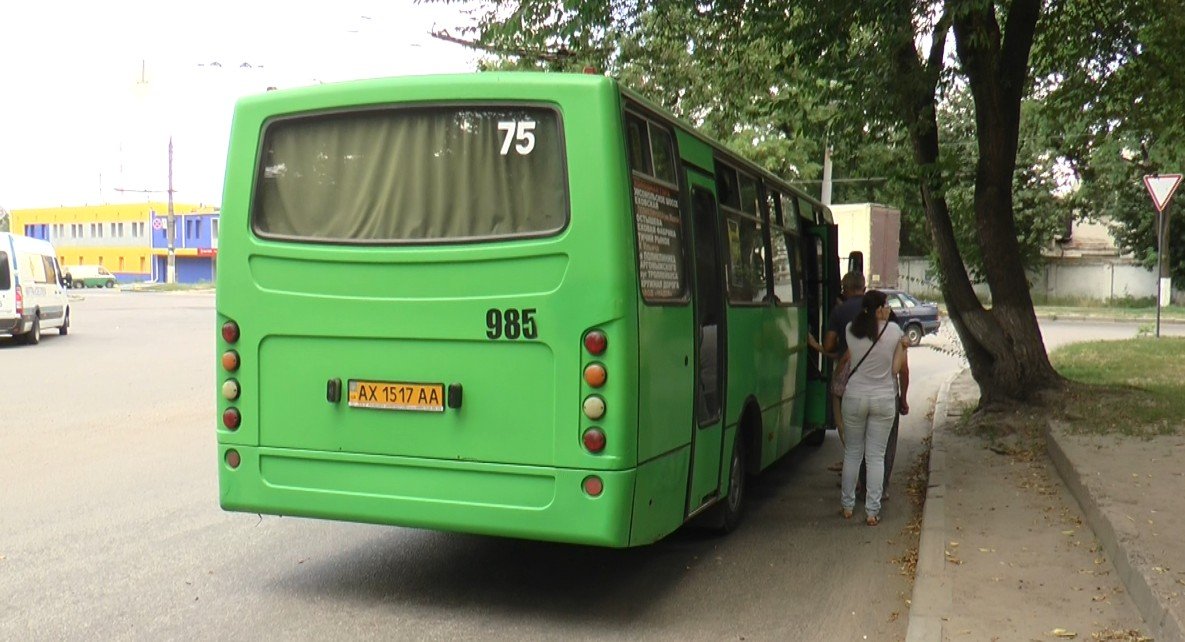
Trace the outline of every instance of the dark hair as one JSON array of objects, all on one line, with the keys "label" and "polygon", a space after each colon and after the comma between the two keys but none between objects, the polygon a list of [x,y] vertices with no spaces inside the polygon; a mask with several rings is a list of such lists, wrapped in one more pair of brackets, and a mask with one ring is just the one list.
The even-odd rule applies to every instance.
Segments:
[{"label": "dark hair", "polygon": [[858,338],[872,338],[876,336],[878,331],[878,321],[876,317],[876,311],[887,303],[887,294],[878,290],[868,290],[863,297],[861,310],[851,325],[852,334]]},{"label": "dark hair", "polygon": [[866,287],[865,277],[862,273],[853,271],[844,275],[841,280],[841,288],[843,293],[848,295],[862,293]]}]

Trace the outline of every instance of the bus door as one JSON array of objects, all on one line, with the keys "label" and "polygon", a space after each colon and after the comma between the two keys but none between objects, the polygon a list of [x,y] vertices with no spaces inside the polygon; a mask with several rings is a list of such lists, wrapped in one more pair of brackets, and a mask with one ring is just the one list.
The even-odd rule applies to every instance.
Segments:
[{"label": "bus door", "polygon": [[723,450],[723,409],[726,355],[725,301],[719,233],[720,229],[714,179],[690,168],[687,174],[691,197],[693,242],[694,290],[693,296],[696,346],[695,393],[695,408],[692,429],[691,467],[687,510],[689,515],[719,495]]},{"label": "bus door", "polygon": [[[816,212],[813,223],[805,225],[806,233],[803,237],[803,251],[806,282],[807,320],[808,330],[821,342],[825,336],[831,309],[838,303],[839,291],[839,265],[837,253],[838,229],[836,225],[823,222]],[[814,426],[834,426],[833,409],[828,401],[827,390],[832,365],[830,361],[818,352],[810,351],[807,370],[808,402],[805,422]]]}]

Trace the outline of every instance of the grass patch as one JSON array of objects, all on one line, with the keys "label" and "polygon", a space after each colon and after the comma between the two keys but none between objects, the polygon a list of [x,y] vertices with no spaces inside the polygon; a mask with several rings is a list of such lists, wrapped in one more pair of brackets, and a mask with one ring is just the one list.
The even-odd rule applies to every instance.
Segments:
[{"label": "grass patch", "polygon": [[1148,437],[1179,432],[1185,417],[1185,339],[1164,337],[1071,344],[1056,350],[1049,356],[1055,368],[1071,382],[1064,394],[1064,407],[1053,415],[1066,421],[1071,431],[1079,433],[1124,435]]},{"label": "grass patch", "polygon": [[[1034,310],[1039,317],[1078,317],[1115,319],[1127,321],[1143,321],[1154,322],[1157,315],[1155,305],[1130,307],[1125,305],[1089,305],[1065,306],[1037,305]],[[1161,320],[1185,320],[1185,307],[1179,306],[1168,306],[1161,309]]]}]

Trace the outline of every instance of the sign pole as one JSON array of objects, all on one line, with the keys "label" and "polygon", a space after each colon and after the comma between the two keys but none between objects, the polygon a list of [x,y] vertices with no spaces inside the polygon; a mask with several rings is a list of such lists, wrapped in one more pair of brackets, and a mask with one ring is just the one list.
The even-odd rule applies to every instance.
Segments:
[{"label": "sign pole", "polygon": [[1155,337],[1160,339],[1161,329],[1161,316],[1163,289],[1164,269],[1165,265],[1164,256],[1165,241],[1164,226],[1165,212],[1162,210],[1157,213],[1157,232],[1158,252],[1157,275],[1156,321]]},{"label": "sign pole", "polygon": [[1143,181],[1151,197],[1157,212],[1156,225],[1158,257],[1157,282],[1157,310],[1156,337],[1160,338],[1161,308],[1171,301],[1171,263],[1168,259],[1170,247],[1170,215],[1169,208],[1174,192],[1183,179],[1182,174],[1169,174],[1165,175],[1154,174],[1143,177]]}]

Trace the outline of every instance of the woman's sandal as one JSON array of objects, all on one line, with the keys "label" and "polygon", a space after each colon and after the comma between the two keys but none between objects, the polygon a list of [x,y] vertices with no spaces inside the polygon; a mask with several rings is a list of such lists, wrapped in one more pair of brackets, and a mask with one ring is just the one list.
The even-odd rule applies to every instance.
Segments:
[{"label": "woman's sandal", "polygon": [[866,525],[871,526],[877,526],[880,522],[879,516],[870,516],[866,518]]},{"label": "woman's sandal", "polygon": [[850,519],[853,515],[853,510],[841,509],[841,516],[845,519]]}]

